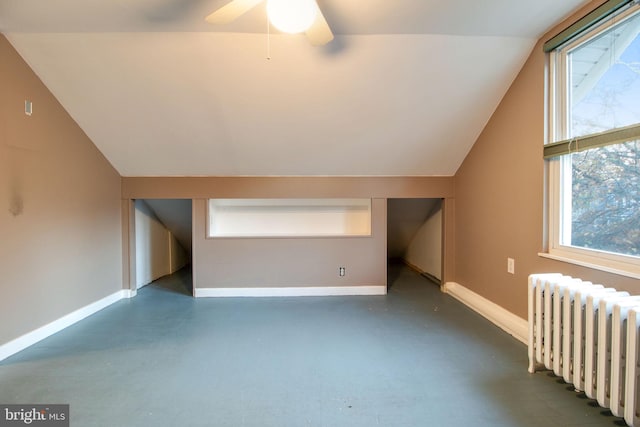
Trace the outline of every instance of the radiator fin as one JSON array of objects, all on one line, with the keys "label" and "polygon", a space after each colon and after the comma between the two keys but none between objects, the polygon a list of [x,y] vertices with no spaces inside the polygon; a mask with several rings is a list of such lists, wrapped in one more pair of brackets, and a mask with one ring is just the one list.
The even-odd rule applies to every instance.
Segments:
[{"label": "radiator fin", "polygon": [[538,369],[552,370],[556,376],[573,385],[577,391],[584,391],[587,397],[596,400],[600,406],[610,408],[613,414],[624,419],[628,426],[640,426],[640,398],[637,393],[640,380],[640,297],[608,287],[557,273],[530,275],[528,281],[528,341],[529,372],[533,373]]}]

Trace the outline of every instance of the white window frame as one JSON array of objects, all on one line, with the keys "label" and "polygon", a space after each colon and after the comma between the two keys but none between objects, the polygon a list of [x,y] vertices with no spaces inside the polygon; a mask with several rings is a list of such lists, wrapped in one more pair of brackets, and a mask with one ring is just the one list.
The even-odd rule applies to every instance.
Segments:
[{"label": "white window frame", "polygon": [[[548,245],[547,252],[538,254],[541,256],[621,275],[640,279],[640,257],[631,256],[603,251],[564,245],[560,242],[571,240],[565,238],[571,235],[571,220],[563,214],[571,209],[571,197],[563,197],[564,191],[571,191],[571,164],[567,155],[547,160],[548,185],[547,192],[547,238]],[[636,4],[614,18],[610,18],[567,44],[549,53],[547,98],[548,106],[548,143],[568,138],[567,129],[569,117],[569,93],[566,87],[567,79],[558,79],[559,72],[567,73],[566,53],[584,43],[613,26],[623,18],[639,12],[640,6]],[[563,180],[563,171],[568,172]]]},{"label": "white window frame", "polygon": [[372,237],[372,200],[364,199],[208,199],[206,238],[303,238]]}]

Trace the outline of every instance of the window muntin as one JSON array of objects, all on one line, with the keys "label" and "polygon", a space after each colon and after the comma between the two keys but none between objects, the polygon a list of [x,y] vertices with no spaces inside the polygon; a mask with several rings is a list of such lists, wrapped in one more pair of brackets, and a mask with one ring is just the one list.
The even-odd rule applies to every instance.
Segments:
[{"label": "window muntin", "polygon": [[[640,140],[632,140],[564,155],[550,162],[550,238],[549,253],[592,263],[602,263],[606,268],[615,263],[616,270],[640,272],[640,152]],[[580,137],[640,123],[640,15],[638,6],[634,6],[551,53],[551,96],[551,142],[575,138],[574,148],[578,149]]]}]

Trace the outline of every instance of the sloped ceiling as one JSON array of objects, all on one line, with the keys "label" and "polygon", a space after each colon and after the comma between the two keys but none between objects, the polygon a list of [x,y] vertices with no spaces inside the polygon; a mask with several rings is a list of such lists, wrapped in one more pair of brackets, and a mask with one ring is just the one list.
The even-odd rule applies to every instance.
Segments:
[{"label": "sloped ceiling", "polygon": [[192,248],[192,205],[191,200],[185,199],[145,199],[144,201],[153,211],[166,228],[171,231],[174,236],[190,256]]},{"label": "sloped ceiling", "polygon": [[440,199],[388,199],[387,204],[387,254],[388,258],[404,258],[409,247],[416,234],[430,216],[434,214],[434,210],[438,210],[440,206]]},{"label": "sloped ceiling", "polygon": [[274,30],[267,36],[263,4],[227,26],[214,26],[204,22],[204,16],[227,2],[214,0],[55,0],[3,0],[0,4],[0,29],[101,151],[123,176],[355,175],[380,176],[408,175],[419,176],[453,175],[515,77],[540,35],[576,8],[589,2],[579,0],[522,2],[510,0],[460,1],[428,0],[323,0],[318,1],[337,38],[324,48],[311,47],[303,35],[280,35]]}]

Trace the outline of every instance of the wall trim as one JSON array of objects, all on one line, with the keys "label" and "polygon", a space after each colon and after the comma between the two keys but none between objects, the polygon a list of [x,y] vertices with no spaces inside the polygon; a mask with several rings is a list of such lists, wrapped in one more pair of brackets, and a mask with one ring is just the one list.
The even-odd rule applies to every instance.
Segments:
[{"label": "wall trim", "polygon": [[34,330],[19,337],[0,346],[0,361],[5,359],[42,340],[66,328],[124,298],[128,298],[131,294],[131,290],[120,290],[110,295],[74,311],[48,324]]},{"label": "wall trim", "polygon": [[335,287],[265,287],[243,288],[194,288],[194,297],[285,297],[308,296],[350,296],[383,295],[387,295],[387,286],[339,286]]},{"label": "wall trim", "polygon": [[448,282],[440,289],[445,293],[450,295],[478,313],[511,335],[522,343],[527,344],[528,340],[528,325],[527,321],[474,292],[455,282]]}]

